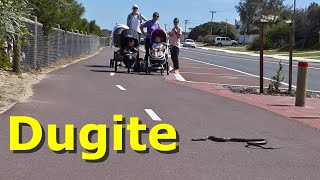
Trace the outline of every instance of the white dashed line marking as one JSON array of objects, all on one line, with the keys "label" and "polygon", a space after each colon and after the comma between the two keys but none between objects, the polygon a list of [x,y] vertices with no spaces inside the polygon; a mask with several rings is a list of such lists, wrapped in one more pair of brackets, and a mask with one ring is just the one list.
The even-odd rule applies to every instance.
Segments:
[{"label": "white dashed line marking", "polygon": [[[175,77],[177,81],[186,81],[182,76],[181,74],[174,74]],[[169,68],[170,71],[173,70],[173,69],[170,65]]]},{"label": "white dashed line marking", "polygon": [[126,91],[126,89],[120,85],[116,85],[116,88],[117,86],[120,90],[125,91]]},{"label": "white dashed line marking", "polygon": [[151,109],[145,109],[145,110],[152,119],[154,121],[162,121],[160,117]]}]

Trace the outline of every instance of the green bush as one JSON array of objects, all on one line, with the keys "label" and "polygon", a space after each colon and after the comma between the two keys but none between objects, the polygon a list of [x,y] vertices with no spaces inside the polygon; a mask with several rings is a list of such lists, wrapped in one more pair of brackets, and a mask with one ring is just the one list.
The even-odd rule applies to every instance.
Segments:
[{"label": "green bush", "polygon": [[281,63],[281,59],[279,62],[279,68],[276,75],[271,78],[271,81],[268,87],[267,91],[269,94],[280,93],[280,89],[281,83],[284,79],[284,76],[282,76],[283,66]]},{"label": "green bush", "polygon": [[320,43],[315,44],[312,48],[312,49],[316,50],[320,50]]},{"label": "green bush", "polygon": [[236,37],[235,33],[234,28],[233,28],[229,26],[228,28],[228,32],[226,35],[225,31],[226,29],[226,25],[225,23],[217,22],[209,22],[200,25],[196,27],[189,33],[188,38],[190,39],[197,40],[198,37],[201,36],[203,37],[207,35],[210,35],[211,32],[211,26],[212,28],[212,33],[211,35],[222,36],[226,36],[232,39],[235,39]]},{"label": "green bush", "polygon": [[[247,48],[248,50],[253,51],[259,51],[260,49],[260,39],[259,37],[255,37],[252,44],[248,45]],[[265,37],[264,38],[264,50],[268,50],[272,49],[272,44],[271,40]]]},{"label": "green bush", "polygon": [[198,36],[197,41],[199,42],[203,42],[204,40],[204,36],[203,38],[200,34],[200,36]]},{"label": "green bush", "polygon": [[11,67],[10,61],[9,57],[2,55],[4,56],[0,56],[0,68],[2,69],[6,69]]},{"label": "green bush", "polygon": [[266,33],[266,41],[270,41],[271,47],[273,49],[277,49],[285,46],[289,44],[290,32],[290,26],[287,24],[283,22],[281,22],[277,24],[268,29]]},{"label": "green bush", "polygon": [[[265,41],[264,45],[264,49],[266,50],[284,48],[282,47],[287,47],[289,42],[290,28],[290,27],[288,24],[284,23],[278,23],[270,28],[266,29],[264,36],[264,41]],[[259,37],[256,37],[251,45],[248,46],[248,50],[254,51],[258,51],[260,46],[259,45]]]},{"label": "green bush", "polygon": [[212,42],[213,38],[213,36],[209,35],[207,35],[203,37],[203,42],[208,44],[209,45],[213,44],[213,40]]}]

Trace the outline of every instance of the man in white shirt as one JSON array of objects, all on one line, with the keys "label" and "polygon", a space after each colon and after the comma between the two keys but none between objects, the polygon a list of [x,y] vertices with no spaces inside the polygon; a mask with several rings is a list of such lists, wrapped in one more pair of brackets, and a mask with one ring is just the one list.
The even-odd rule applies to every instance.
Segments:
[{"label": "man in white shirt", "polygon": [[139,38],[141,34],[142,33],[140,27],[140,26],[143,22],[147,21],[147,20],[142,14],[138,12],[138,7],[135,3],[132,8],[133,12],[128,15],[127,20],[127,25],[129,28],[134,30],[138,32],[139,34]]}]

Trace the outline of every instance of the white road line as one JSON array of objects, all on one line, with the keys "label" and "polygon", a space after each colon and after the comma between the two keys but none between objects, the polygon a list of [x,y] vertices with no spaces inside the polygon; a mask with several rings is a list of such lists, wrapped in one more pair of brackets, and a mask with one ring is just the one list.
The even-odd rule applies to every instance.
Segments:
[{"label": "white road line", "polygon": [[[181,74],[174,74],[175,77],[177,81],[181,81],[185,82],[186,80],[183,78]],[[173,69],[170,65],[169,68],[170,71],[173,70]]]},{"label": "white road line", "polygon": [[248,76],[246,75],[238,75],[226,74],[222,74],[208,73],[204,73],[190,72],[186,72],[184,71],[179,73],[184,74],[190,74],[205,75],[220,76],[228,76],[237,77]]},{"label": "white road line", "polygon": [[176,80],[181,81],[187,81],[180,75],[182,74],[174,74],[174,75],[176,79]]},{"label": "white road line", "polygon": [[120,90],[125,91],[126,91],[126,89],[120,85],[116,85],[116,88],[117,86]]},{"label": "white road line", "polygon": [[116,74],[114,73],[110,73],[110,76],[114,76]]},{"label": "white road line", "polygon": [[151,109],[145,109],[145,110],[150,117],[151,117],[153,121],[162,121],[160,117]]},{"label": "white road line", "polygon": [[179,66],[185,68],[198,69],[221,69],[217,67],[215,68],[209,67],[211,68],[206,67],[202,67],[190,66]]},{"label": "white road line", "polygon": [[[210,65],[213,66],[225,69],[237,72],[243,74],[254,77],[260,77],[260,76],[248,73],[238,70],[222,66],[214,64],[208,63],[202,61],[196,60],[189,58],[183,57],[186,59],[197,62]],[[289,84],[282,82],[283,85],[289,86]],[[265,80],[270,80],[272,79],[268,78],[264,77]],[[296,88],[296,86],[292,85],[293,88]]]},{"label": "white road line", "polygon": [[259,86],[242,85],[236,84],[226,84],[218,83],[208,82],[192,81],[185,81],[190,83],[203,84],[201,83],[206,84],[213,85],[224,86],[239,87],[246,87],[259,88]]},{"label": "white road line", "polygon": [[[199,52],[196,52],[192,51],[192,53],[203,54],[203,55],[207,55],[215,57],[226,57],[235,58],[240,60],[249,61],[258,62],[260,61],[255,59],[249,58],[239,57],[224,55],[218,54],[204,53],[203,51]],[[279,64],[279,62],[275,62],[267,60],[264,60],[264,63],[275,64]],[[308,68],[310,69],[319,70],[320,68],[314,67],[309,66]],[[281,61],[282,64],[289,66],[289,64],[290,63],[286,62]],[[298,67],[298,65],[293,64],[293,67]],[[275,57],[274,59],[276,59]]]},{"label": "white road line", "polygon": [[[241,73],[242,74],[243,74],[254,77],[260,77],[260,76],[248,73],[238,70],[222,66],[221,66],[214,64],[209,63],[197,60],[196,60],[189,58],[184,57],[184,58],[192,61],[201,63],[213,66],[218,67],[229,70]],[[307,91],[314,92],[320,92],[320,91],[314,90],[307,89],[309,90]],[[289,86],[289,84],[284,82],[281,82],[281,84],[288,86]],[[265,81],[266,80],[272,81],[270,80],[272,79],[264,77]],[[291,86],[294,88],[296,88],[296,86],[294,85]],[[193,82],[191,81],[186,81],[189,82]]]}]

